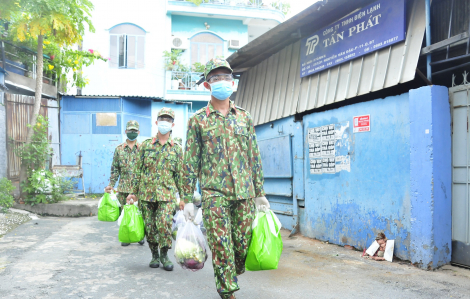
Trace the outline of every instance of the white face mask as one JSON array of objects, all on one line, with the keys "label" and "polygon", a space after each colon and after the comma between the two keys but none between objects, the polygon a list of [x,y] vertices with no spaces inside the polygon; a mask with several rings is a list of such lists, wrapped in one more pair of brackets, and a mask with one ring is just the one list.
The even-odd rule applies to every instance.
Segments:
[{"label": "white face mask", "polygon": [[211,88],[211,93],[216,99],[220,100],[224,100],[228,98],[232,95],[233,91],[232,85],[232,81],[222,81],[210,84]]},{"label": "white face mask", "polygon": [[158,129],[160,133],[164,135],[168,133],[171,129],[172,127],[172,123],[165,121],[158,121]]}]

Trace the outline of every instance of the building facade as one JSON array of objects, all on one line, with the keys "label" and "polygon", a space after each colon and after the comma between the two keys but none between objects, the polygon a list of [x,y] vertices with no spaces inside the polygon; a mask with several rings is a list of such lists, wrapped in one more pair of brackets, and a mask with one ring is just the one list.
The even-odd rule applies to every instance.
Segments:
[{"label": "building facade", "polygon": [[[108,1],[100,0],[94,1],[93,22],[96,32],[88,32],[84,35],[82,49],[97,51],[111,60],[104,66],[100,62],[83,70],[85,76],[90,79],[90,84],[81,91],[82,94],[105,95],[118,95],[159,97],[171,100],[183,101],[191,103],[192,111],[204,106],[209,98],[209,93],[195,83],[200,79],[201,69],[195,68],[194,63],[204,64],[210,59],[217,56],[228,57],[238,49],[282,22],[284,18],[281,5],[265,5],[259,0],[208,0],[197,6],[189,0],[175,1],[170,0],[160,1],[139,0],[132,2],[119,0],[110,5]],[[182,54],[178,61],[179,68],[168,67],[165,63],[164,51],[180,50]],[[69,94],[76,94],[76,90],[70,90]]]}]

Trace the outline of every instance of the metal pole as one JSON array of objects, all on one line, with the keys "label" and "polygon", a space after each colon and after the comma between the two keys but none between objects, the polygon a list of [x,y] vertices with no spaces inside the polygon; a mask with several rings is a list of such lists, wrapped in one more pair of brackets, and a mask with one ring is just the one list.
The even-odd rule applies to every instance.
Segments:
[{"label": "metal pole", "polygon": [[[425,5],[426,25],[426,46],[430,46],[431,44],[431,12],[430,8],[431,4],[430,5],[430,0],[425,0]],[[427,54],[427,76],[428,80],[432,82],[432,68],[430,62],[431,64],[431,54]]]}]

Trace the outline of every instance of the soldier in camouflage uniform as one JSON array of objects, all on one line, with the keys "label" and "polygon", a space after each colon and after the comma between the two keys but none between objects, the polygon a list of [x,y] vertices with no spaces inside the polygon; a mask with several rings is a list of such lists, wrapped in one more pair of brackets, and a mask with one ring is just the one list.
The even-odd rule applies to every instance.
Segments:
[{"label": "soldier in camouflage uniform", "polygon": [[172,245],[172,236],[171,232],[172,220],[176,206],[176,194],[180,189],[180,175],[182,172],[182,161],[183,155],[181,146],[173,141],[170,135],[170,131],[174,124],[174,119],[175,115],[173,110],[168,108],[163,108],[159,111],[156,124],[158,125],[158,133],[156,137],[147,139],[142,142],[134,170],[133,185],[133,194],[129,195],[127,199],[130,204],[138,200],[140,205],[145,226],[145,233],[152,255],[152,259],[149,266],[158,269],[160,262],[165,270],[169,271],[173,271],[173,265],[169,259],[167,254]]},{"label": "soldier in camouflage uniform", "polygon": [[212,254],[215,281],[217,290],[222,298],[235,298],[234,292],[239,289],[237,276],[244,273],[247,250],[251,240],[252,224],[256,206],[265,205],[269,207],[263,188],[264,181],[261,160],[252,119],[249,113],[243,109],[235,106],[229,99],[234,84],[230,65],[223,59],[213,59],[206,64],[204,86],[211,91],[211,100],[205,108],[199,110],[189,119],[186,146],[184,157],[183,192],[182,198],[186,204],[185,209],[185,217],[194,218],[194,206],[191,202],[197,179],[202,189],[202,204],[204,225],[207,230],[208,241]]},{"label": "soldier in camouflage uniform", "polygon": [[[137,137],[140,131],[138,122],[134,120],[131,120],[127,123],[125,132],[127,136],[126,142],[119,145],[115,150],[111,169],[110,184],[105,188],[105,192],[111,193],[111,192],[119,178],[119,185],[117,189],[118,192],[117,197],[122,207],[125,205],[127,196],[132,192],[132,171],[136,161],[140,145],[137,142]],[[130,243],[121,243],[122,246],[128,246]],[[144,239],[138,243],[142,245],[144,244]]]}]

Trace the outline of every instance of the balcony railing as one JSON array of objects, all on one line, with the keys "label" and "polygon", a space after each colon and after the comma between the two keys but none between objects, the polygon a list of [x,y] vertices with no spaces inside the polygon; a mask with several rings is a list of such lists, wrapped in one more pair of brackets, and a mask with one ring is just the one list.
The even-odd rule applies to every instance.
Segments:
[{"label": "balcony railing", "polygon": [[[261,0],[202,0],[202,4],[212,4],[228,6],[239,7],[243,7],[263,9],[273,9],[278,11],[283,12],[283,4],[278,1],[274,1],[270,3],[266,3],[265,1]],[[174,0],[172,1],[192,2],[188,0]]]},{"label": "balcony railing", "polygon": [[[202,85],[204,84],[197,85],[197,82],[200,80],[203,73],[199,72],[189,72],[171,71],[171,90],[184,90],[199,91],[203,91],[210,92]],[[236,91],[238,86],[238,78],[233,81],[235,82],[234,87],[234,91]]]},{"label": "balcony railing", "polygon": [[[0,65],[8,72],[17,74],[34,79],[36,79],[36,53],[28,49],[21,47],[16,46],[8,42],[4,41],[0,41]],[[49,71],[43,70],[43,83],[51,85],[57,86],[56,77],[56,71]],[[44,57],[44,65],[48,64],[48,59]]]},{"label": "balcony railing", "polygon": [[174,90],[182,90],[205,91],[205,89],[203,85],[197,85],[197,83],[201,78],[202,73],[198,72],[186,72],[172,71],[171,74],[171,89]]}]

